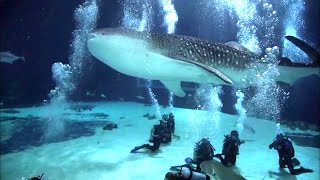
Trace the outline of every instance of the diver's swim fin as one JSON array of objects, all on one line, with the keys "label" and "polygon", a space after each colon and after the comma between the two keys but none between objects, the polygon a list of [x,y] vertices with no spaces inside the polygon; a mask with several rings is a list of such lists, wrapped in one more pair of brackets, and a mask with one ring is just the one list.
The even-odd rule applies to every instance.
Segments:
[{"label": "diver's swim fin", "polygon": [[294,175],[297,175],[305,173],[310,173],[315,172],[313,170],[305,168],[301,166],[300,168],[295,170],[296,172],[295,171]]},{"label": "diver's swim fin", "polygon": [[175,139],[180,140],[180,136],[178,135],[172,134],[173,139]]},{"label": "diver's swim fin", "polygon": [[140,148],[141,150],[141,146],[137,146],[129,152],[134,153],[136,153]]},{"label": "diver's swim fin", "polygon": [[305,168],[301,166],[300,168],[304,173],[308,173],[315,172],[311,169]]}]

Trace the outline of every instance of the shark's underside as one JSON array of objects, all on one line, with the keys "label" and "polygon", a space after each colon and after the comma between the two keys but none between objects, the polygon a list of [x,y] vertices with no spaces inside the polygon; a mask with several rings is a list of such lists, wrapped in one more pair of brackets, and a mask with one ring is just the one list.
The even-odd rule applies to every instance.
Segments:
[{"label": "shark's underside", "polygon": [[[88,49],[97,59],[116,70],[122,73],[135,77],[154,80],[159,80],[171,91],[178,96],[186,95],[180,86],[180,82],[183,81],[202,83],[227,84],[237,86],[247,85],[249,76],[251,76],[254,69],[263,69],[266,63],[259,62],[259,57],[240,45],[235,43],[228,43],[224,44],[211,42],[192,37],[186,36],[134,31],[134,30],[114,28],[96,29],[88,41]],[[300,67],[287,65],[279,67],[280,74],[277,80],[286,82],[292,84],[297,78],[319,73],[318,67],[312,67],[304,66]]]}]

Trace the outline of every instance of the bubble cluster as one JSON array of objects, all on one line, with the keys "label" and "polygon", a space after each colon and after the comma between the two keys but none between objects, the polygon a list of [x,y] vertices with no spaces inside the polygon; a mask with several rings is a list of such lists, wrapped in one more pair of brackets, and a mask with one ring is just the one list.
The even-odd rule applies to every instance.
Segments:
[{"label": "bubble cluster", "polygon": [[[285,35],[289,35],[297,37],[303,40],[303,39],[304,38],[300,37],[299,30],[303,30],[304,26],[304,23],[302,13],[304,12],[305,6],[304,0],[296,0],[294,1],[284,1],[283,4],[286,8],[287,13],[286,14],[284,25],[285,31]],[[306,54],[299,48],[287,40],[283,40],[283,48],[284,46],[283,52],[283,56],[287,57],[296,62],[307,62],[308,58]]]},{"label": "bubble cluster", "polygon": [[259,46],[259,41],[257,36],[257,32],[258,28],[256,22],[259,21],[259,15],[258,15],[255,3],[251,3],[248,1],[238,0],[235,0],[231,1],[227,1],[227,2],[229,9],[233,11],[236,15],[238,19],[237,25],[239,29],[237,36],[239,43],[243,45],[247,48],[256,53],[259,54],[261,53],[261,50]]},{"label": "bubble cluster", "polygon": [[152,92],[151,85],[152,87],[152,82],[151,80],[147,80],[147,87],[149,95],[149,96],[151,100],[152,105],[156,108],[156,114],[158,118],[161,118],[161,113],[159,104],[157,98],[156,100],[156,95]]},{"label": "bubble cluster", "polygon": [[282,131],[280,123],[278,122],[276,125],[276,134],[283,133],[283,131]]},{"label": "bubble cluster", "polygon": [[245,108],[244,108],[242,104],[244,100],[244,95],[239,89],[236,93],[237,99],[237,101],[235,105],[235,109],[237,110],[239,117],[236,124],[239,131],[240,132],[242,131],[244,122],[247,116],[246,117],[246,112],[247,112]]},{"label": "bubble cluster", "polygon": [[53,78],[56,84],[55,89],[51,90],[49,96],[52,102],[57,101],[67,101],[67,96],[71,94],[76,87],[81,78],[83,65],[86,55],[86,42],[90,31],[96,26],[96,22],[98,17],[98,7],[96,1],[92,0],[93,1],[88,1],[78,7],[75,11],[74,15],[76,22],[76,28],[73,33],[74,40],[71,45],[72,53],[69,58],[69,64],[55,63],[52,66]]},{"label": "bubble cluster", "polygon": [[252,116],[257,116],[261,118],[278,120],[279,118],[281,107],[281,100],[279,101],[280,97],[287,98],[284,93],[284,92],[276,83],[276,77],[279,76],[279,70],[277,64],[277,57],[279,53],[279,49],[276,45],[274,47],[265,49],[266,53],[263,59],[264,63],[254,67],[252,70],[250,77],[251,84],[255,87],[256,93],[252,98],[252,99],[248,101],[245,107],[248,111],[248,114]]},{"label": "bubble cluster", "polygon": [[220,114],[222,106],[222,101],[221,103],[220,95],[222,92],[222,88],[221,86],[213,87],[209,84],[203,84],[197,89],[196,96],[196,101],[198,105],[198,109],[203,110],[207,110],[207,119],[211,122],[208,124],[213,124],[217,127],[219,126],[220,120]]},{"label": "bubble cluster", "polygon": [[84,4],[79,6],[74,12],[74,16],[76,23],[76,28],[73,33],[74,38],[71,47],[72,53],[69,58],[69,64],[63,64],[60,62],[54,63],[52,66],[52,75],[54,82],[55,80],[56,87],[49,92],[50,103],[46,110],[44,109],[46,115],[48,119],[46,122],[46,129],[43,137],[45,141],[49,141],[60,136],[64,133],[65,127],[64,121],[60,121],[63,116],[62,112],[68,105],[68,97],[73,91],[76,87],[81,77],[84,60],[86,56],[86,42],[90,31],[95,27],[98,15],[98,8],[96,0],[87,0]]},{"label": "bubble cluster", "polygon": [[49,95],[51,104],[52,103],[55,102],[62,102],[66,101],[68,96],[74,88],[74,84],[71,82],[70,81],[72,73],[71,66],[67,64],[65,65],[60,62],[56,63],[55,62],[52,66],[52,73],[53,73],[52,77],[56,84],[56,87],[50,91]]},{"label": "bubble cluster", "polygon": [[173,104],[174,102],[173,97],[173,93],[171,92],[169,92],[169,105],[171,113],[173,110]]},{"label": "bubble cluster", "polygon": [[185,141],[183,147],[182,147],[184,151],[190,151],[189,154],[193,154],[192,153],[193,148],[190,146],[190,142],[196,142],[203,137],[207,137],[211,138],[216,136],[221,133],[219,125],[220,121],[220,116],[222,105],[222,103],[219,97],[222,92],[222,86],[214,87],[210,86],[212,85],[206,84],[202,84],[197,90],[195,96],[195,100],[198,105],[198,110],[207,110],[205,111],[194,111],[189,114],[187,118],[187,133],[185,133],[185,137],[189,141]]},{"label": "bubble cluster", "polygon": [[261,14],[261,21],[260,28],[263,33],[261,33],[260,44],[261,48],[264,49],[271,46],[275,46],[277,43],[276,31],[277,27],[279,24],[279,19],[277,11],[274,8],[271,2],[268,2],[268,0],[264,0],[262,1]]},{"label": "bubble cluster", "polygon": [[84,3],[77,8],[76,9],[74,13],[74,17],[76,22],[76,28],[73,32],[73,40],[71,46],[72,53],[69,59],[69,63],[72,67],[74,72],[73,81],[74,85],[75,83],[76,85],[81,78],[82,74],[82,68],[84,67],[85,63],[85,59],[88,55],[87,51],[86,44],[89,34],[96,26],[96,25],[98,18],[98,6],[96,0],[89,0]]},{"label": "bubble cluster", "polygon": [[167,33],[170,34],[175,32],[175,28],[176,24],[178,21],[178,16],[174,7],[174,5],[171,0],[159,0],[165,14],[164,20],[167,27]]},{"label": "bubble cluster", "polygon": [[150,31],[153,25],[153,14],[154,12],[153,7],[153,3],[155,3],[151,0],[126,0],[124,1],[123,2],[123,6],[124,16],[122,20],[122,25],[127,28],[134,29],[140,31]]}]

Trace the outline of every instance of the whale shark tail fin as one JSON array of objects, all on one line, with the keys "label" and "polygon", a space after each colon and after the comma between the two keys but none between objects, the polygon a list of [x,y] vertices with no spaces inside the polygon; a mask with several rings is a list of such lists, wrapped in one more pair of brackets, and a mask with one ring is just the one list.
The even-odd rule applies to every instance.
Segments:
[{"label": "whale shark tail fin", "polygon": [[302,50],[309,56],[312,61],[312,64],[315,64],[320,65],[320,54],[315,48],[311,47],[311,46],[300,39],[296,37],[292,36],[285,36],[285,38],[291,42]]}]

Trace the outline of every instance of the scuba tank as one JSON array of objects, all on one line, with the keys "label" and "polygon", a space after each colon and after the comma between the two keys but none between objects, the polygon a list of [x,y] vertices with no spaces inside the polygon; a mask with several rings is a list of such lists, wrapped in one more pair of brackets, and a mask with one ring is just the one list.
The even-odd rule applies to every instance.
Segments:
[{"label": "scuba tank", "polygon": [[215,149],[214,148],[211,144],[209,140],[209,138],[203,138],[198,142],[196,144],[193,153],[193,161],[197,163],[200,163],[207,160],[212,160],[213,158]]}]

